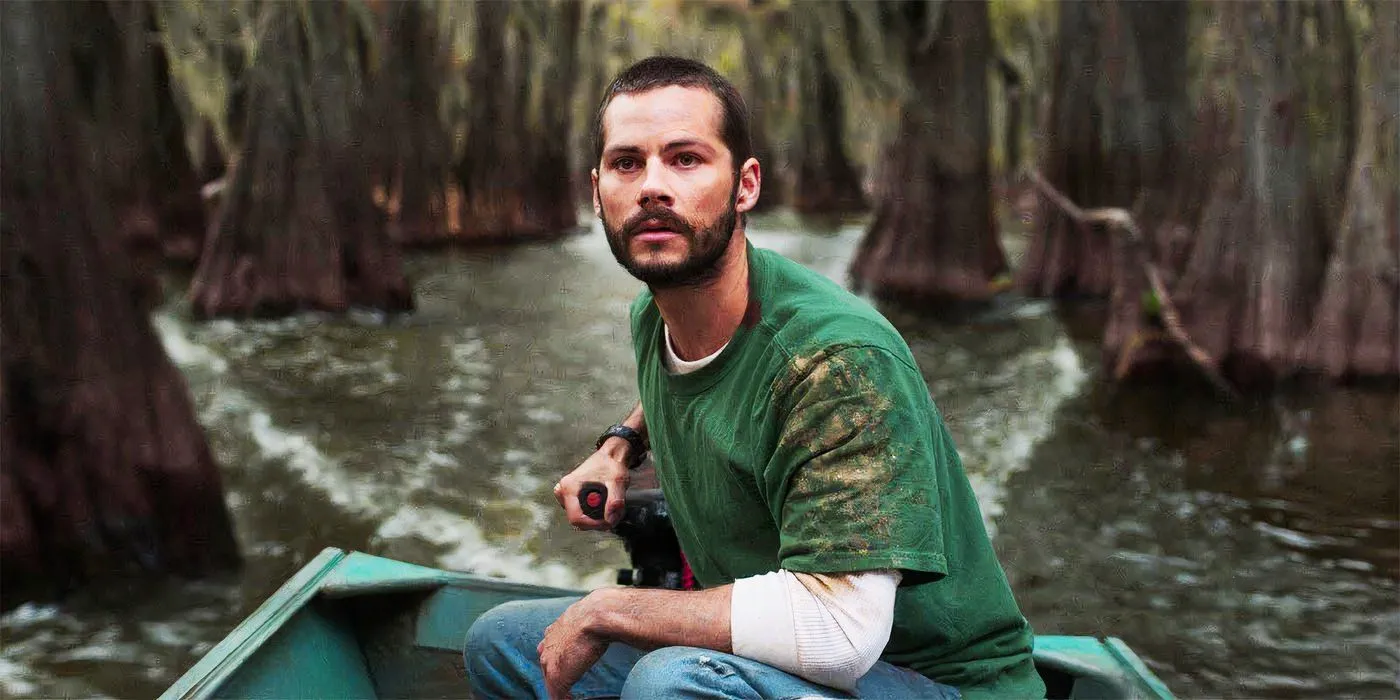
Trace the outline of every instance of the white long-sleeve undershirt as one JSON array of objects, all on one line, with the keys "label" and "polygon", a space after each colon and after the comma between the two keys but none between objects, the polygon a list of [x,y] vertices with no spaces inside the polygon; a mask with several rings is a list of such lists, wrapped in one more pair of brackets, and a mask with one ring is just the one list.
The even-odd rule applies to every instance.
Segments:
[{"label": "white long-sleeve undershirt", "polygon": [[[891,634],[895,594],[902,575],[893,569],[839,574],[814,574],[782,570],[735,581],[731,597],[731,642],[735,655],[759,661],[817,683],[852,692],[857,682],[878,660]],[[668,327],[665,331],[666,366],[674,374],[686,374],[702,368],[719,356],[724,347],[697,361],[684,361],[675,353]]]},{"label": "white long-sleeve undershirt", "polygon": [[782,570],[735,581],[731,596],[731,644],[735,655],[759,661],[814,682],[852,692],[858,680],[878,661],[891,634],[895,596],[901,574],[893,569],[840,574],[814,574]]}]

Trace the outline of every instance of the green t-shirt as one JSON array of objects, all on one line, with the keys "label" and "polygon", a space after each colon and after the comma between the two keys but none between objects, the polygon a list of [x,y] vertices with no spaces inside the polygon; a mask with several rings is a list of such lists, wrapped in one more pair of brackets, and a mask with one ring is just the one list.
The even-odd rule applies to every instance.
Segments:
[{"label": "green t-shirt", "polygon": [[868,304],[823,277],[772,252],[749,246],[751,305],[739,329],[717,359],[692,374],[672,375],[664,365],[663,321],[649,291],[641,292],[630,310],[640,392],[657,472],[682,548],[700,585],[710,587],[777,570],[824,573],[900,568],[904,576],[896,597],[893,631],[881,659],[959,688],[966,697],[1043,698],[1045,689],[1031,662],[1032,632],[1017,605],[985,530],[980,510],[953,443],[906,343],[889,322]]}]

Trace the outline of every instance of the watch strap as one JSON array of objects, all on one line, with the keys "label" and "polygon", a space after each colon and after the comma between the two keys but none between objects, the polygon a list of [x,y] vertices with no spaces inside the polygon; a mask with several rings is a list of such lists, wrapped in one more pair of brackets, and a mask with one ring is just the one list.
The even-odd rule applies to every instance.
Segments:
[{"label": "watch strap", "polygon": [[634,470],[642,461],[647,450],[644,439],[639,432],[628,426],[621,424],[614,424],[604,431],[596,441],[595,449],[600,449],[607,440],[613,437],[621,437],[629,443],[630,449],[627,467]]}]

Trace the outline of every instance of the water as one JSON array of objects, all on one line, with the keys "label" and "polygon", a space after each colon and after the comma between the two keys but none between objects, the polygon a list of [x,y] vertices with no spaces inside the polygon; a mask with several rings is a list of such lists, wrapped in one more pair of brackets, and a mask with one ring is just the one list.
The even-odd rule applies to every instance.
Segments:
[{"label": "water", "polygon": [[[307,317],[271,322],[190,324],[177,301],[157,314],[158,330],[188,379],[223,472],[246,563],[238,574],[212,581],[108,589],[59,605],[26,605],[0,619],[0,692],[7,696],[150,697],[158,694],[319,549],[334,546],[520,581],[586,587],[605,584],[626,556],[608,535],[574,532],[560,516],[549,489],[560,474],[585,456],[597,433],[632,407],[635,383],[625,312],[638,284],[616,267],[599,233],[545,245],[410,257],[420,309],[410,317]],[[1347,391],[1276,398],[1229,407],[1176,388],[1115,390],[1100,379],[1095,342],[1050,303],[1020,300],[947,322],[913,309],[884,308],[909,341],[957,441],[1023,609],[1040,633],[1119,635],[1181,696],[1395,696],[1400,695],[1400,484],[1396,394]],[[841,281],[862,222],[818,227],[781,214],[753,218],[753,239]]]}]

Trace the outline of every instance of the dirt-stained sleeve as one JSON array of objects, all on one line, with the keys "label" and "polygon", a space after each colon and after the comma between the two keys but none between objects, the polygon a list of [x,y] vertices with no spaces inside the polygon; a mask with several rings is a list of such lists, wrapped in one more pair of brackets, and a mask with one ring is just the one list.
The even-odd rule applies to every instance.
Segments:
[{"label": "dirt-stained sleeve", "polygon": [[878,347],[856,346],[825,351],[809,357],[796,356],[774,386],[774,394],[781,416],[778,445],[760,480],[780,528],[780,562],[788,570],[821,573],[893,568],[938,577],[947,572],[939,508],[934,421],[938,420],[922,376],[907,362]]}]

